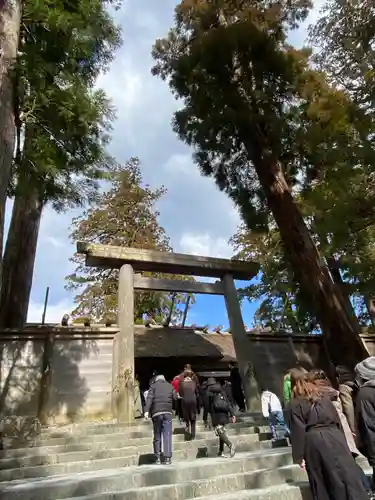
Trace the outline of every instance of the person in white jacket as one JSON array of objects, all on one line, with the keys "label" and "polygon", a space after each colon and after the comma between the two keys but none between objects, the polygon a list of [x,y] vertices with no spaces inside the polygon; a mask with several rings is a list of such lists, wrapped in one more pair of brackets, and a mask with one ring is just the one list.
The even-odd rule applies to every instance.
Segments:
[{"label": "person in white jacket", "polygon": [[262,412],[264,417],[268,419],[271,433],[274,440],[280,438],[277,431],[279,428],[283,435],[281,438],[285,438],[290,436],[290,431],[285,423],[282,406],[280,400],[275,394],[268,390],[263,390],[261,396]]}]

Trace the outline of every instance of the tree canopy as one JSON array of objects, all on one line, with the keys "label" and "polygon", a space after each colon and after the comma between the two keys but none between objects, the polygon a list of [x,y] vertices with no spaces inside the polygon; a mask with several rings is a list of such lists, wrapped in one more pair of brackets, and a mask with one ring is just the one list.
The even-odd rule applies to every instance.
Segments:
[{"label": "tree canopy", "polygon": [[95,200],[100,180],[107,178],[111,167],[112,161],[106,150],[114,114],[111,104],[103,91],[94,88],[95,81],[100,72],[106,69],[121,41],[120,32],[106,8],[109,2],[98,0],[91,2],[84,0],[72,3],[58,2],[51,8],[50,0],[38,1],[27,2],[22,12],[18,55],[13,71],[15,125],[17,132],[17,144],[13,167],[13,182],[9,192],[14,198],[12,214],[4,255],[0,307],[0,324],[9,327],[21,327],[25,323],[31,287],[40,220],[44,206],[49,202],[57,211]]},{"label": "tree canopy", "polygon": [[[80,216],[73,220],[71,238],[73,242],[83,241],[92,243],[158,250],[166,252],[171,251],[170,241],[158,220],[159,214],[155,206],[165,193],[164,187],[154,189],[144,184],[138,158],[132,158],[124,165],[115,165],[111,173],[111,182],[109,190],[101,194],[96,204],[88,209]],[[100,322],[108,318],[115,323],[117,318],[118,269],[107,270],[86,267],[83,255],[75,254],[71,260],[77,266],[75,272],[67,277],[69,290],[79,291],[76,297],[77,308],[73,311],[73,317],[88,316]],[[144,314],[159,322],[165,321],[171,311],[173,295],[160,292],[138,292],[136,296],[135,312],[136,320],[140,323]],[[178,321],[182,312],[175,308],[171,321]],[[178,293],[173,301],[177,304],[184,301],[184,297]]]},{"label": "tree canopy", "polygon": [[[303,120],[308,119],[309,126],[301,144],[314,155],[313,163],[315,167],[310,172],[299,174],[303,182],[298,191],[298,200],[302,211],[321,253],[330,268],[332,277],[344,285],[344,289],[351,299],[348,305],[357,316],[361,325],[368,325],[370,321],[374,322],[374,232],[374,162],[373,153],[374,99],[372,77],[374,57],[374,8],[370,2],[342,2],[331,0],[325,4],[319,20],[310,28],[310,40],[314,49],[313,60],[333,88],[340,88],[342,100],[335,104],[332,95],[324,106],[326,113],[324,117],[321,107],[315,109],[320,114],[315,127],[312,127],[311,108]],[[233,241],[236,251],[245,255],[250,249],[255,253],[263,252],[264,270],[259,283],[242,292],[251,300],[262,297],[262,302],[255,320],[268,324],[279,325],[281,314],[285,313],[283,328],[290,328],[288,309],[293,303],[293,319],[300,315],[301,303],[293,290],[295,283],[289,279],[285,282],[287,263],[280,260],[283,250],[272,244],[278,234],[276,227],[276,236],[266,232],[259,235],[247,228],[240,228]],[[311,312],[306,310],[302,303],[305,319],[299,317],[299,324],[306,332],[315,324],[310,322]],[[289,291],[289,300],[284,311],[285,286]],[[322,128],[322,118],[327,118],[329,109],[332,117]],[[324,149],[331,155],[322,156]]]},{"label": "tree canopy", "polygon": [[[153,53],[156,62],[153,73],[168,81],[173,93],[182,100],[183,106],[174,116],[173,125],[180,138],[195,149],[194,157],[204,175],[212,176],[219,187],[231,197],[240,209],[246,227],[252,231],[269,231],[277,227],[284,255],[297,282],[327,338],[327,345],[333,358],[352,364],[365,354],[358,336],[358,322],[351,312],[341,288],[332,280],[328,266],[319,253],[321,244],[315,232],[314,216],[306,214],[298,198],[313,190],[314,182],[331,182],[343,174],[337,171],[341,164],[350,171],[354,163],[366,176],[372,165],[372,143],[370,134],[365,133],[361,113],[351,96],[331,85],[325,74],[312,66],[310,49],[297,50],[287,42],[287,35],[307,16],[311,3],[307,1],[293,1],[286,4],[248,1],[220,0],[216,2],[184,0],[176,8],[175,24],[166,38],[156,42]],[[371,120],[366,120],[367,132],[372,126]],[[354,152],[356,157],[345,164]],[[336,349],[340,338],[340,350]]]}]

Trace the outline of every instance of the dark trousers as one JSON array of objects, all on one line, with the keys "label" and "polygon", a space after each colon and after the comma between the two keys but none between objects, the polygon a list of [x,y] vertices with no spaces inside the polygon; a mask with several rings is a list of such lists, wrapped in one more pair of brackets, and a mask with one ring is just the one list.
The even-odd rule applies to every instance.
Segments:
[{"label": "dark trousers", "polygon": [[178,398],[176,401],[176,417],[178,417],[180,421],[180,423],[183,419],[182,398]]},{"label": "dark trousers", "polygon": [[194,420],[187,420],[189,421],[185,421],[186,425],[186,432],[191,435],[189,436],[193,439],[195,439],[196,433],[196,421]]},{"label": "dark trousers", "polygon": [[160,458],[161,454],[162,446],[163,444],[163,454],[165,458],[172,458],[172,414],[162,414],[156,416],[152,418],[153,423],[154,437],[153,444],[154,448],[154,452],[157,458]]},{"label": "dark trousers", "polygon": [[233,397],[240,411],[245,411],[246,409],[245,404],[245,400],[244,395],[242,391],[242,389],[237,389],[233,391]]},{"label": "dark trousers", "polygon": [[230,441],[227,435],[225,426],[223,425],[217,425],[219,426],[215,426],[215,433],[219,438],[219,453],[223,453],[224,449],[224,445],[227,445],[229,449],[232,446]]}]

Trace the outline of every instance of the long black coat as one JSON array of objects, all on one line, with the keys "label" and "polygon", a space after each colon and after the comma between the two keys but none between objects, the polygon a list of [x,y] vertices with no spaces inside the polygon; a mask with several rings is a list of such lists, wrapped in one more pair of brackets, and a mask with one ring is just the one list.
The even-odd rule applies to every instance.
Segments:
[{"label": "long black coat", "polygon": [[182,399],[182,408],[184,420],[187,422],[196,420],[199,395],[197,386],[195,381],[189,378],[181,382],[179,388],[179,392]]},{"label": "long black coat", "polygon": [[305,399],[297,399],[291,400],[291,429],[293,458],[296,463],[300,463],[304,459],[311,489],[313,500],[368,500],[368,495],[363,485],[361,471],[350,453],[343,431],[342,431],[338,414],[331,401],[327,398],[323,398],[313,403]]},{"label": "long black coat", "polygon": [[361,386],[357,391],[355,409],[357,426],[358,440],[357,444],[360,452],[368,459],[369,464],[373,467],[375,467],[375,381],[370,381]]}]

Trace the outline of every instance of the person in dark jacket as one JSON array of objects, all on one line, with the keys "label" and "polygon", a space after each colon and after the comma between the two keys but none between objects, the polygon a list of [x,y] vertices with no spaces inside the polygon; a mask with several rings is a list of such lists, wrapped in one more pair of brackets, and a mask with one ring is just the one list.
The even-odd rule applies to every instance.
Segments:
[{"label": "person in dark jacket", "polygon": [[[354,459],[356,459],[360,454],[357,448],[354,436],[352,432],[345,414],[344,413],[339,391],[335,390],[332,386],[326,374],[323,370],[316,369],[310,371],[308,375],[309,379],[317,386],[321,395],[327,397],[333,404],[338,414],[342,430],[344,433],[348,447]],[[368,478],[361,467],[357,464],[362,478],[362,482],[370,498],[372,498],[371,485]]]},{"label": "person in dark jacket", "polygon": [[223,384],[223,389],[227,397],[227,398],[233,408],[235,405],[235,401],[233,395],[232,386],[230,382],[226,380],[225,380]]},{"label": "person in dark jacket", "polygon": [[224,452],[224,444],[229,448],[231,458],[235,455],[235,446],[232,444],[227,435],[225,426],[229,423],[231,418],[233,424],[236,420],[233,409],[228,400],[220,384],[213,378],[209,378],[207,382],[207,387],[205,392],[204,405],[204,410],[203,419],[206,426],[208,415],[210,415],[212,424],[215,432],[219,439],[219,456],[225,457]]},{"label": "person in dark jacket", "polygon": [[195,381],[193,379],[193,373],[190,371],[186,371],[184,374],[184,380],[180,384],[179,389],[179,393],[181,398],[182,404],[182,410],[184,419],[186,426],[186,432],[190,437],[191,440],[195,439],[196,429],[197,407],[197,402],[199,397],[198,388]]},{"label": "person in dark jacket", "polygon": [[232,388],[233,397],[236,403],[239,408],[239,411],[244,412],[246,408],[245,405],[245,401],[244,394],[242,388],[242,380],[238,368],[234,362],[229,362],[230,376],[230,380]]},{"label": "person in dark jacket", "polygon": [[165,460],[165,464],[170,464],[172,456],[172,418],[173,410],[174,390],[171,384],[166,381],[164,375],[157,375],[148,392],[144,415],[147,420],[150,414],[153,423],[154,437],[153,443],[156,460],[156,465],[161,463],[161,446],[163,441],[163,452]]},{"label": "person in dark jacket", "polygon": [[362,475],[349,449],[340,423],[339,416],[334,406],[327,396],[322,396],[320,389],[306,375],[297,380],[293,386],[293,397],[290,408],[291,412],[291,431],[293,460],[307,471],[313,500],[368,500],[368,495],[362,481]]},{"label": "person in dark jacket", "polygon": [[357,445],[360,451],[367,459],[370,465],[373,469],[373,489],[375,485],[375,357],[371,356],[355,366],[356,380],[358,387],[355,404],[355,410],[357,430]]}]

